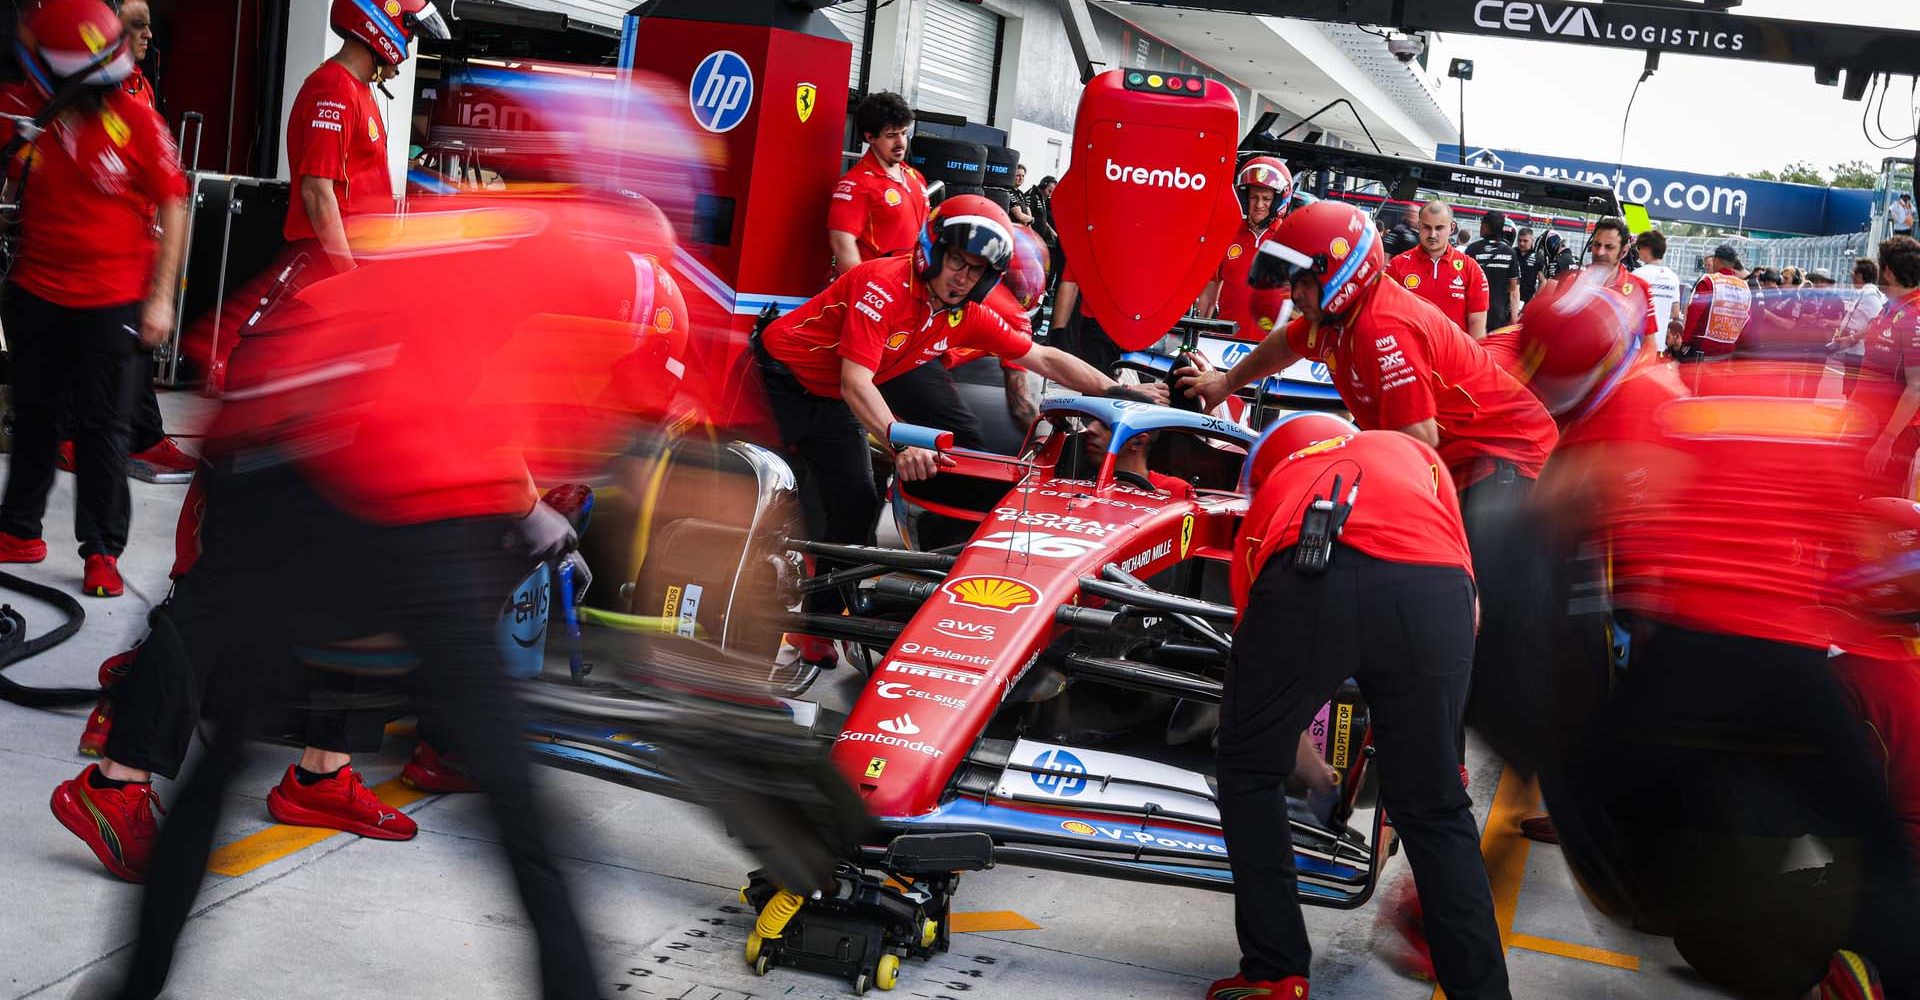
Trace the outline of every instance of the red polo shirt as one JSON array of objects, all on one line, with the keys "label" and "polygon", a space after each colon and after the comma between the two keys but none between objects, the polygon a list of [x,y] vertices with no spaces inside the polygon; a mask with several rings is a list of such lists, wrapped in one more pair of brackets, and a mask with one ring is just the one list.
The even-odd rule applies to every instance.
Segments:
[{"label": "red polo shirt", "polygon": [[361,214],[391,214],[396,210],[387,159],[386,131],[368,84],[358,79],[331,58],[310,74],[297,94],[287,126],[288,169],[293,179],[293,192],[283,230],[286,240],[313,240],[318,237],[299,195],[300,177],[331,179],[343,220]]},{"label": "red polo shirt", "polygon": [[1863,340],[1865,350],[1861,370],[1862,380],[1855,398],[1873,411],[1877,429],[1884,428],[1907,385],[1908,368],[1920,366],[1920,289],[1888,303],[1881,313],[1870,323]]},{"label": "red polo shirt", "polygon": [[1455,488],[1438,454],[1415,438],[1392,431],[1363,431],[1357,435],[1314,444],[1276,467],[1252,498],[1236,541],[1231,583],[1235,606],[1245,612],[1248,591],[1270,557],[1297,542],[1301,510],[1313,495],[1330,495],[1335,475],[1341,476],[1341,501],[1359,481],[1353,507],[1339,541],[1376,558],[1400,563],[1456,567],[1471,575],[1472,565]]},{"label": "red polo shirt", "polygon": [[1393,280],[1432,304],[1463,331],[1467,329],[1467,318],[1470,313],[1488,311],[1491,293],[1485,274],[1477,262],[1457,247],[1450,245],[1437,260],[1419,245],[1391,259],[1386,272]]},{"label": "red polo shirt", "polygon": [[899,166],[903,180],[894,181],[870,149],[836,185],[829,208],[828,229],[853,234],[863,262],[911,249],[924,225],[930,212],[924,178],[916,169],[904,163]]},{"label": "red polo shirt", "polygon": [[1247,282],[1250,267],[1261,244],[1271,235],[1279,220],[1277,216],[1267,226],[1257,230],[1244,220],[1232,243],[1228,247],[1215,275],[1222,285],[1217,300],[1217,318],[1236,323],[1236,333],[1241,339],[1258,340],[1264,337],[1254,306],[1254,290]]},{"label": "red polo shirt", "polygon": [[1440,450],[1457,487],[1463,490],[1491,472],[1493,459],[1511,460],[1524,476],[1537,477],[1558,436],[1553,419],[1536,398],[1488,355],[1479,344],[1427,302],[1390,280],[1381,280],[1351,311],[1345,325],[1312,328],[1299,319],[1285,330],[1289,346],[1299,356],[1327,364],[1336,388],[1354,419],[1363,429],[1396,430],[1433,418],[1439,424]]},{"label": "red polo shirt", "polygon": [[122,82],[121,89],[151,110],[157,111],[157,97],[151,83],[137,65],[130,76]]},{"label": "red polo shirt", "polygon": [[841,362],[847,359],[874,371],[876,384],[895,378],[953,349],[978,349],[1015,362],[1032,350],[1032,339],[991,308],[972,302],[959,310],[933,309],[926,288],[914,277],[911,256],[896,256],[863,263],[841,275],[825,291],[771,324],[761,335],[766,353],[785,364],[811,394],[840,399]]},{"label": "red polo shirt", "polygon": [[[57,121],[29,147],[31,174],[19,212],[18,251],[9,279],[37,297],[70,308],[101,308],[137,302],[147,298],[157,242],[152,230],[154,205],[186,197],[187,185],[175,145],[158,115],[137,98],[116,87],[103,92],[101,109],[95,112],[75,112],[77,124],[71,128]],[[30,117],[42,108],[40,95],[17,86],[0,90],[0,111]],[[20,160],[7,167],[17,175]]]}]

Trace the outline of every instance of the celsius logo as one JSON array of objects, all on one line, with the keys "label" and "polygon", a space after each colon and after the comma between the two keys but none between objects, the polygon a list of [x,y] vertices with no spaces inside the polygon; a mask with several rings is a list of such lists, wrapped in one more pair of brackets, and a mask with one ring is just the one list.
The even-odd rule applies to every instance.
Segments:
[{"label": "celsius logo", "polygon": [[1207,177],[1200,173],[1189,173],[1178,167],[1172,170],[1122,166],[1108,158],[1105,165],[1106,179],[1115,182],[1124,182],[1153,187],[1173,188],[1183,190],[1201,191],[1206,187]]},{"label": "celsius logo", "polygon": [[750,67],[740,55],[730,50],[712,52],[702,60],[692,75],[689,84],[689,100],[694,119],[703,128],[711,132],[722,133],[732,130],[744,120],[752,103],[754,83]]}]

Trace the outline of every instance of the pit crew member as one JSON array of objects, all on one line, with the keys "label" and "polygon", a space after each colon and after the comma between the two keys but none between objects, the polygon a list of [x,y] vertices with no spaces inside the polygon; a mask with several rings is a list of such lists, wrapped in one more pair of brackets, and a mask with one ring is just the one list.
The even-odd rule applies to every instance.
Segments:
[{"label": "pit crew member", "polygon": [[907,133],[914,123],[914,113],[900,95],[884,91],[865,97],[854,113],[862,140],[868,144],[866,154],[838,182],[831,197],[828,218],[828,241],[836,277],[865,261],[909,250],[926,222],[929,210],[925,178],[906,162],[909,149]]},{"label": "pit crew member", "polygon": [[1743,266],[1736,250],[1728,243],[1716,248],[1707,261],[1709,271],[1696,285],[1683,322],[1677,332],[1670,329],[1667,340],[1668,351],[1682,360],[1724,360],[1731,356],[1753,313],[1754,295],[1741,276]]},{"label": "pit crew member", "polygon": [[1545,253],[1535,246],[1532,228],[1523,226],[1518,233],[1516,247],[1518,262],[1518,283],[1520,296],[1523,307],[1535,294],[1545,263]]},{"label": "pit crew member", "polygon": [[1521,303],[1518,278],[1519,266],[1518,253],[1505,237],[1506,219],[1503,212],[1492,210],[1484,214],[1480,223],[1480,239],[1468,245],[1465,252],[1479,265],[1488,283],[1489,293],[1486,329],[1490,331],[1508,326],[1518,317]]},{"label": "pit crew member", "polygon": [[1618,290],[1645,312],[1644,328],[1639,331],[1649,344],[1655,341],[1663,328],[1653,290],[1641,273],[1628,270],[1623,257],[1634,242],[1625,221],[1615,217],[1604,217],[1595,222],[1588,246],[1592,266],[1580,272]]},{"label": "pit crew member", "polygon": [[1247,280],[1248,271],[1261,244],[1284,217],[1290,205],[1293,183],[1291,173],[1281,161],[1269,156],[1257,156],[1248,160],[1240,169],[1235,185],[1244,209],[1243,223],[1220,263],[1215,278],[1202,293],[1197,305],[1198,315],[1232,321],[1239,336],[1254,340],[1262,335],[1251,307],[1252,289]]},{"label": "pit crew member", "polygon": [[[1405,434],[1362,430],[1331,414],[1303,412],[1285,416],[1266,432],[1246,461],[1251,502],[1236,543],[1230,583],[1239,617],[1221,710],[1217,757],[1221,819],[1233,872],[1241,970],[1209,988],[1209,1000],[1305,996],[1312,952],[1296,893],[1297,878],[1282,786],[1293,769],[1297,737],[1345,678],[1355,677],[1375,714],[1383,808],[1392,815],[1417,879],[1437,979],[1450,998],[1506,998],[1511,993],[1470,799],[1455,771],[1454,742],[1465,710],[1474,655],[1475,595],[1472,566],[1458,502],[1443,461],[1431,447]],[[1340,531],[1318,543],[1303,534],[1303,517],[1317,498],[1331,500]]]},{"label": "pit crew member", "polygon": [[1549,231],[1540,239],[1540,248],[1545,262],[1540,276],[1544,281],[1563,276],[1579,269],[1579,263],[1571,248],[1567,245],[1565,239],[1557,232]]},{"label": "pit crew member", "polygon": [[8,339],[15,439],[0,514],[0,563],[38,563],[47,557],[41,526],[57,465],[59,408],[70,406],[76,447],[77,489],[75,530],[84,564],[83,591],[93,597],[117,597],[125,589],[116,563],[127,543],[131,499],[125,469],[138,351],[155,348],[172,332],[174,298],[184,242],[186,182],[172,141],[158,115],[119,87],[134,69],[129,41],[120,20],[95,0],[52,0],[23,16],[21,66],[29,81],[0,93],[0,110],[31,117],[76,77],[87,84],[8,169],[16,178],[20,240],[0,311]]},{"label": "pit crew member", "polygon": [[1872,410],[1877,436],[1867,457],[1868,473],[1875,477],[1873,494],[1916,499],[1913,474],[1915,452],[1920,449],[1920,242],[1910,237],[1894,237],[1882,243],[1879,253],[1879,276],[1889,301],[1864,335],[1865,352],[1859,385],[1853,398]]},{"label": "pit crew member", "polygon": [[[813,533],[821,541],[855,543],[869,542],[878,510],[865,435],[885,441],[895,417],[876,387],[957,348],[981,349],[1084,393],[1102,393],[1115,386],[1113,380],[1083,362],[1054,348],[1037,345],[982,302],[998,284],[1012,257],[1012,224],[998,206],[978,195],[948,198],[929,218],[912,254],[866,262],[843,274],[828,289],[771,324],[753,338],[759,371],[784,446],[802,462],[823,514]],[[939,471],[935,452],[908,447],[896,454],[895,471],[905,482],[926,479]]]},{"label": "pit crew member", "polygon": [[1476,340],[1486,336],[1490,294],[1486,276],[1476,261],[1452,243],[1453,214],[1449,205],[1434,200],[1422,208],[1419,214],[1419,245],[1390,259],[1386,269],[1390,279],[1437,307],[1449,320]]}]

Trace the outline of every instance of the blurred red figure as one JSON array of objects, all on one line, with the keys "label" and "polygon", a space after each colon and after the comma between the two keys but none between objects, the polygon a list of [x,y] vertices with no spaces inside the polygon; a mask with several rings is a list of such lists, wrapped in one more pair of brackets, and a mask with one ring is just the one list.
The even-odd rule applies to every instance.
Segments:
[{"label": "blurred red figure", "polygon": [[1873,495],[1916,498],[1913,471],[1915,452],[1920,449],[1920,344],[1920,242],[1910,237],[1895,237],[1884,242],[1880,249],[1880,278],[1888,300],[1883,310],[1869,325],[1864,336],[1865,352],[1854,400],[1871,409],[1873,429],[1877,436],[1867,457],[1867,470],[1874,478]]},{"label": "blurred red figure", "polygon": [[1920,699],[1920,504],[1902,498],[1875,498],[1862,502],[1861,564],[1854,576],[1841,581],[1843,617],[1835,643],[1846,651],[1833,665],[1867,724],[1870,749],[1883,761],[1888,793],[1916,849],[1920,849]]}]

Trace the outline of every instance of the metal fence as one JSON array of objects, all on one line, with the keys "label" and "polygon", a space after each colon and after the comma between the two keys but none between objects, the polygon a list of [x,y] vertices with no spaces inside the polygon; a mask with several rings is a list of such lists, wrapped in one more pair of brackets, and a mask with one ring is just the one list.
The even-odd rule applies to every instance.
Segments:
[{"label": "metal fence", "polygon": [[1854,261],[1861,256],[1874,256],[1868,232],[1832,236],[1759,240],[1721,237],[1669,237],[1665,262],[1683,275],[1703,274],[1702,259],[1721,244],[1732,244],[1739,252],[1747,268],[1766,267],[1779,268],[1793,266],[1806,270],[1818,267],[1826,268],[1843,288],[1848,286]]}]

